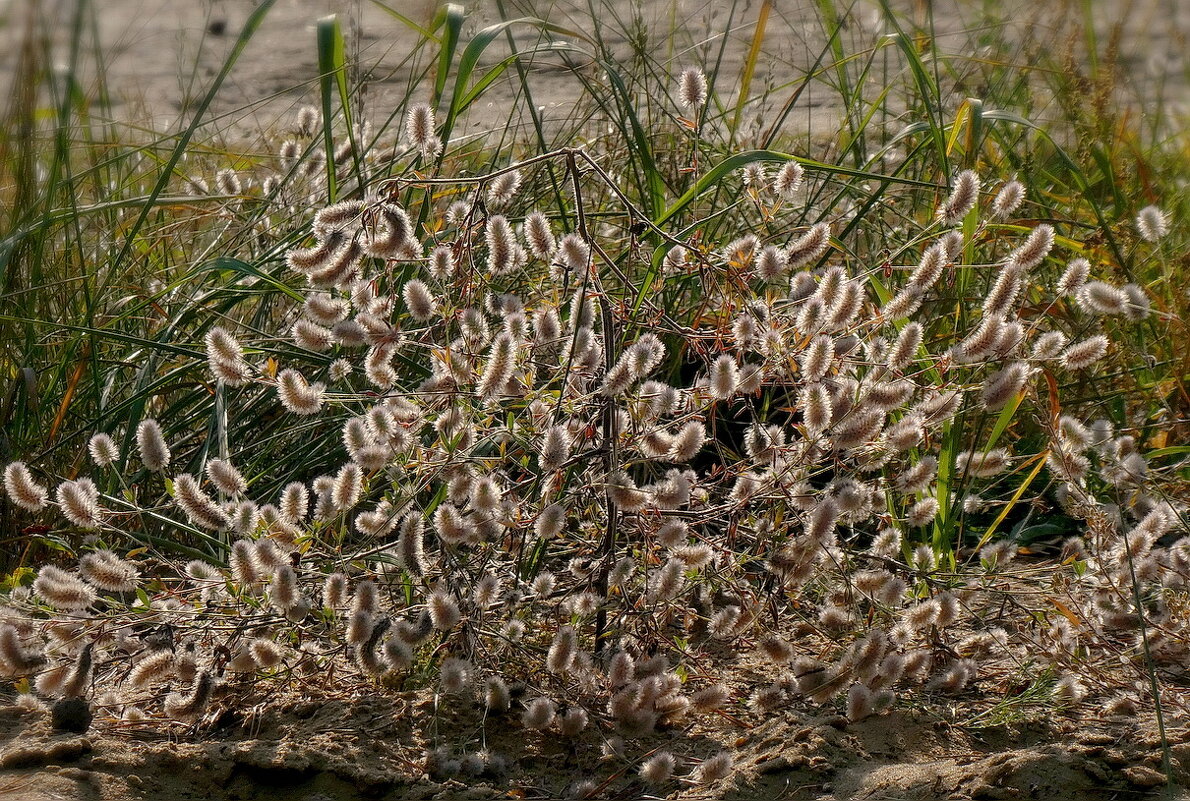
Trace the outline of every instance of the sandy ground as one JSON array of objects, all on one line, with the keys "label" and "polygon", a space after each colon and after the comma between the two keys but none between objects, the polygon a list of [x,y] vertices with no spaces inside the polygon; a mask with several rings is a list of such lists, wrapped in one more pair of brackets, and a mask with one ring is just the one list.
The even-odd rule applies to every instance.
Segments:
[{"label": "sandy ground", "polygon": [[[371,0],[278,0],[249,44],[208,115],[217,129],[239,140],[288,125],[297,106],[318,100],[318,72],[314,24],[327,14],[338,14],[346,34],[348,55],[356,75],[367,87],[360,100],[365,117],[381,123],[406,94],[430,96],[424,75],[433,69],[432,53],[413,54],[419,34]],[[92,0],[90,21],[104,58],[113,119],[158,130],[177,129],[214,77],[255,4],[249,0]],[[618,58],[627,58],[634,48],[625,31],[646,38],[651,56],[675,76],[685,65],[722,59],[720,94],[730,99],[752,40],[760,3],[755,0],[740,1],[729,27],[728,3],[714,0],[600,0],[607,45]],[[1091,0],[1089,6],[1102,41],[1122,22],[1120,53],[1125,87],[1139,87],[1143,105],[1162,94],[1171,102],[1190,103],[1182,59],[1190,29],[1190,4],[1173,0]],[[778,0],[770,17],[753,89],[785,85],[805,74],[826,42],[814,3],[804,0]],[[538,57],[531,65],[533,100],[547,120],[569,118],[578,85],[575,70],[597,71],[588,59],[576,55],[568,65],[557,54]],[[0,60],[0,86],[9,90],[27,10],[36,6],[54,21],[55,57],[59,65],[68,62],[67,33],[76,0],[0,0],[10,42]],[[1006,39],[1020,42],[1026,34],[1055,30],[1072,14],[1081,14],[1082,3],[1008,1],[992,3]],[[839,113],[834,91],[811,83],[786,125],[789,132],[815,134],[835,131]],[[525,105],[513,80],[501,80],[479,102],[461,130],[465,135],[488,133],[495,122],[503,135],[509,107]],[[509,17],[533,15],[584,34],[593,30],[585,1],[506,0]],[[978,21],[980,4],[965,0],[935,2],[939,48],[954,53],[973,38],[958,20]],[[501,19],[494,0],[472,2],[462,41]],[[389,5],[416,24],[428,25],[437,5],[431,0],[400,0]],[[845,35],[870,38],[876,33],[874,5],[862,0],[856,4],[859,29]],[[514,27],[519,50],[539,41],[535,30]],[[487,64],[502,58],[508,51],[502,37],[484,53]],[[916,8],[912,0],[895,0],[894,7]]]},{"label": "sandy ground", "polygon": [[[904,710],[859,722],[792,710],[753,724],[726,717],[682,731],[661,732],[630,744],[622,757],[603,757],[601,735],[590,730],[574,742],[525,730],[515,718],[484,718],[477,705],[436,704],[430,695],[394,694],[344,701],[295,700],[256,708],[246,715],[225,715],[198,731],[100,722],[86,735],[50,733],[46,718],[20,714],[14,707],[0,708],[0,798],[27,801],[66,799],[243,799],[247,801],[350,801],[354,799],[565,798],[579,779],[595,781],[599,798],[744,799],[760,798],[793,801],[927,801],[933,799],[1032,799],[1061,801],[1187,797],[1183,790],[1163,787],[1161,751],[1150,723],[1107,723],[1090,717],[975,729],[953,724],[943,708]],[[726,747],[732,751],[736,765],[728,778],[706,788],[675,780],[655,789],[643,784],[634,769],[652,749],[667,748],[688,764]],[[425,744],[430,736],[465,739],[482,729],[490,757],[471,774],[446,777],[425,759]],[[1185,729],[1169,730],[1175,778],[1184,787],[1190,760],[1190,737]]]}]

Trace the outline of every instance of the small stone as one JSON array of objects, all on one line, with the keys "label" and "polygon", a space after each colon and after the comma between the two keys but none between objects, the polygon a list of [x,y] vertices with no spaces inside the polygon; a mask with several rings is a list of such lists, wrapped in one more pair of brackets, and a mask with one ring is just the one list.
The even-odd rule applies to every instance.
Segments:
[{"label": "small stone", "polygon": [[1118,738],[1105,732],[1084,732],[1075,737],[1078,743],[1089,746],[1105,746],[1114,743]]},{"label": "small stone", "polygon": [[92,714],[88,704],[82,697],[75,697],[61,699],[54,703],[51,709],[51,722],[54,730],[78,733],[83,733],[87,731],[92,721]]},{"label": "small stone", "polygon": [[1141,765],[1135,765],[1122,770],[1123,777],[1132,785],[1143,788],[1151,788],[1166,784],[1166,776],[1161,772],[1149,767]]}]

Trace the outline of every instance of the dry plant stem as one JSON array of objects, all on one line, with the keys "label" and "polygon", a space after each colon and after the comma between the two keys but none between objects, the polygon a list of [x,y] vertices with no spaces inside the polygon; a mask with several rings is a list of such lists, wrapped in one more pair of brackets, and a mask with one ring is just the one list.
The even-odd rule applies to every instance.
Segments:
[{"label": "dry plant stem", "polygon": [[[606,599],[608,588],[608,578],[614,561],[618,520],[618,509],[612,498],[611,489],[608,485],[604,491],[604,503],[606,518],[606,529],[599,557],[600,563],[595,589],[601,599]],[[616,345],[618,341],[614,318],[593,258],[587,269],[590,273],[601,314],[605,343],[604,353],[605,371],[611,373],[617,360]],[[602,413],[603,441],[606,454],[606,474],[609,481],[619,468],[617,416],[613,399],[609,394],[604,400]],[[575,202],[578,234],[588,243],[594,241],[588,229],[579,173],[574,152],[567,152],[567,165],[572,181]],[[603,651],[607,621],[606,604],[601,603],[596,615],[595,630],[596,653]]]}]

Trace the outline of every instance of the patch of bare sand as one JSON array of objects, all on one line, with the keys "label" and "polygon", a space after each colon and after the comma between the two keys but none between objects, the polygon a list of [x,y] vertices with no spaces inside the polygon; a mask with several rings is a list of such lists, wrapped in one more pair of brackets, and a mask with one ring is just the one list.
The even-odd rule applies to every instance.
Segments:
[{"label": "patch of bare sand", "polygon": [[[1061,801],[1183,797],[1165,787],[1160,746],[1149,722],[1122,723],[1072,719],[975,730],[947,722],[945,708],[898,711],[854,724],[834,715],[818,716],[790,709],[751,727],[725,715],[680,731],[660,732],[629,744],[621,757],[603,757],[603,736],[592,728],[574,742],[525,730],[515,714],[486,717],[479,705],[437,701],[428,693],[394,693],[343,700],[296,700],[258,707],[247,714],[227,713],[192,730],[158,723],[131,726],[100,718],[84,736],[52,733],[45,717],[20,714],[14,706],[0,710],[0,798],[34,801],[69,798],[106,800],[227,798],[256,801],[351,801],[355,799],[412,799],[563,798],[580,779],[594,781],[598,798],[747,799],[760,798],[796,801],[927,801],[933,799],[1050,799]],[[686,765],[725,748],[733,753],[735,768],[728,779],[708,788],[675,781],[658,789],[642,785],[635,771],[641,760],[654,749],[669,749]],[[456,779],[426,763],[426,743],[431,739],[461,744],[451,758],[486,748],[486,762],[473,760]],[[1171,732],[1174,779],[1179,787],[1190,777],[1190,735],[1180,728]]]}]

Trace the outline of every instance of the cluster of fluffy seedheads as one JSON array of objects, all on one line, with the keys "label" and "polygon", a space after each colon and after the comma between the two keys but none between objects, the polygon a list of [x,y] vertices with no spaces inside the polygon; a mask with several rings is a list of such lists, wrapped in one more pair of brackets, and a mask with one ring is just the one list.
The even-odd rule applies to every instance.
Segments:
[{"label": "cluster of fluffy seedheads", "polygon": [[[795,227],[776,241],[751,234],[720,244],[653,231],[663,283],[702,291],[711,311],[679,323],[621,272],[619,235],[593,236],[583,219],[581,184],[601,179],[568,150],[558,156],[573,184],[572,215],[518,206],[525,168],[452,183],[453,203],[401,200],[400,184],[319,210],[304,243],[287,254],[292,278],[308,287],[283,332],[309,358],[295,364],[266,364],[258,335],[226,324],[205,333],[209,370],[234,409],[238,392],[272,392],[287,415],[333,419],[343,458],[272,497],[259,497],[231,451],[182,473],[154,419],[136,422],[134,455],[100,432],[88,444],[94,468],[166,476],[174,516],[226,547],[169,575],[158,561],[116,553],[137,515],[83,477],[53,483],[16,461],[3,474],[9,501],[31,512],[54,511],[93,543],[74,564],[46,565],[9,593],[0,628],[0,671],[31,682],[32,699],[84,696],[115,719],[195,721],[267,683],[333,675],[363,687],[419,688],[480,703],[490,721],[571,739],[602,731],[610,760],[630,760],[629,741],[717,714],[763,717],[796,706],[835,706],[853,721],[892,709],[903,692],[960,695],[990,671],[1053,669],[1056,697],[1070,705],[1094,691],[1119,715],[1149,702],[1136,688],[1147,653],[1163,671],[1185,668],[1190,552],[1182,512],[1155,493],[1140,444],[1108,423],[1059,408],[1044,387],[1087,380],[1111,350],[1110,332],[1151,314],[1144,290],[1093,279],[1089,262],[1057,245],[1049,224],[1015,236],[996,227],[1022,205],[1024,188],[1009,180],[986,202],[976,173],[962,172],[930,223],[886,265],[856,263],[835,246],[830,221]],[[1006,618],[1003,576],[1018,550],[1011,541],[954,541],[955,531],[984,532],[1033,467],[1044,461],[1051,500],[1085,527],[1061,546],[1068,565],[1047,578],[1062,601],[1037,617]],[[648,783],[715,782],[731,771],[727,753],[692,758],[644,751],[632,770]],[[1044,416],[1050,441],[1025,453],[975,423],[1021,406]],[[771,176],[750,166],[746,184],[794,202],[805,173],[792,161]],[[429,769],[446,775],[484,772],[493,758],[433,752]],[[422,108],[409,117],[410,151],[437,154],[432,115]],[[973,301],[937,314],[943,288],[958,284]],[[681,86],[687,106],[704,103],[706,83],[689,74]],[[1110,675],[1081,670],[1107,653],[1116,668]],[[1145,212],[1149,234],[1165,225],[1159,213]]]}]

